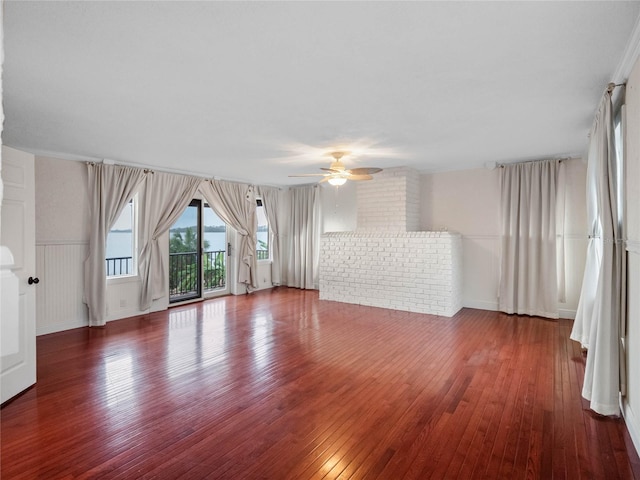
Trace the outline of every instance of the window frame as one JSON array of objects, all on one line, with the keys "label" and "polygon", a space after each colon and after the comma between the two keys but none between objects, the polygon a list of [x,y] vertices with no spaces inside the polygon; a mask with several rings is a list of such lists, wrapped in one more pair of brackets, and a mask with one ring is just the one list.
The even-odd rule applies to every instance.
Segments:
[{"label": "window frame", "polygon": [[[256,256],[257,262],[262,263],[267,263],[272,261],[271,252],[271,231],[266,212],[264,205],[264,200],[260,197],[256,197],[256,222],[258,217],[257,212],[258,207],[263,209],[264,217],[266,223],[267,231],[267,258],[261,259],[258,258],[258,251],[264,251],[258,249],[258,235],[257,237],[258,230],[256,230]],[[260,225],[257,221],[257,229]]]},{"label": "window frame", "polygon": [[203,197],[202,202],[202,240],[201,244],[203,251],[203,258],[205,251],[204,247],[205,235],[205,218],[207,210],[214,214],[225,227],[224,255],[225,259],[223,266],[225,270],[225,283],[224,287],[218,287],[206,289],[203,281],[202,296],[204,298],[213,298],[217,296],[225,295],[231,293],[231,283],[233,263],[230,259],[230,250],[233,240],[234,230],[224,222],[206,200]]},{"label": "window frame", "polygon": [[626,238],[625,231],[626,202],[625,189],[625,177],[624,177],[626,149],[626,105],[622,102],[614,111],[613,116],[616,163],[616,184],[617,188],[616,195],[616,202],[618,207],[616,223],[620,230],[621,238]]}]

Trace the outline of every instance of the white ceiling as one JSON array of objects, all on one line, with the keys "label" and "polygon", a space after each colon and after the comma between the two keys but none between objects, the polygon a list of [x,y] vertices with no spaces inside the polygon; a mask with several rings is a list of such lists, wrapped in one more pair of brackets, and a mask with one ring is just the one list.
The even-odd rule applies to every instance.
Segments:
[{"label": "white ceiling", "polygon": [[507,162],[583,153],[597,102],[619,64],[640,11],[640,2],[173,2],[4,2],[4,143],[28,151],[78,158],[96,158],[266,184],[288,185],[309,180],[287,178],[288,174],[312,172],[329,164],[328,150],[345,147],[358,154],[345,159],[346,166],[410,166],[424,172],[479,167],[489,161]]}]

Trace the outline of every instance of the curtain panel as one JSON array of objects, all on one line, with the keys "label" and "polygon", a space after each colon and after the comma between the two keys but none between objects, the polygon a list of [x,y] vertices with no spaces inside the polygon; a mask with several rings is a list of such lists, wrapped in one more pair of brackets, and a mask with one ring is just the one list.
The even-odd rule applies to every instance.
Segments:
[{"label": "curtain panel", "polygon": [[588,348],[599,274],[602,261],[603,244],[601,223],[598,213],[598,177],[596,153],[599,149],[598,144],[602,137],[601,133],[603,116],[598,114],[590,135],[590,141],[587,159],[586,192],[586,208],[588,231],[588,243],[584,274],[577,310],[570,338],[581,343],[583,348]]},{"label": "curtain panel", "polygon": [[561,162],[557,160],[536,161],[504,166],[501,170],[501,269],[499,291],[499,310],[511,314],[515,313],[553,318],[558,318],[558,293],[556,220],[558,180]]},{"label": "curtain panel", "polygon": [[239,254],[240,260],[238,268],[238,282],[246,285],[249,292],[257,287],[257,260],[256,256],[257,232],[256,199],[254,188],[250,185],[217,180],[205,181],[199,189],[211,207],[222,220],[231,227],[240,235]]},{"label": "curtain panel", "polygon": [[106,324],[106,239],[110,230],[147,175],[144,170],[130,167],[88,163],[88,187],[90,218],[89,254],[84,263],[84,298],[89,310],[89,326],[101,326]]},{"label": "curtain panel", "polygon": [[279,188],[263,187],[259,187],[259,193],[263,200],[263,204],[269,225],[271,240],[270,246],[272,262],[271,271],[272,285],[280,285],[282,282],[282,267],[280,257],[280,204],[280,198],[281,192]]},{"label": "curtain panel", "polygon": [[622,206],[617,204],[617,191],[621,186],[617,184],[617,163],[610,86],[604,94],[598,109],[591,132],[588,159],[587,190],[587,203],[590,226],[590,238],[578,310],[571,337],[588,348],[582,396],[590,402],[590,408],[601,415],[619,415],[619,396],[626,391],[626,366],[622,342],[624,332],[626,300],[625,295],[626,259],[622,236],[622,226],[619,220],[619,210]]},{"label": "curtain panel", "polygon": [[145,310],[149,309],[153,300],[163,297],[166,293],[168,274],[167,259],[159,245],[159,237],[167,232],[180,216],[191,201],[202,182],[202,178],[157,172],[149,176],[145,185],[144,206],[141,213],[142,237],[142,247],[139,257],[139,272],[141,283],[140,310]]},{"label": "curtain panel", "polygon": [[320,189],[318,185],[313,186],[291,187],[288,192],[289,200],[288,204],[289,208],[288,229],[286,256],[287,286],[305,289],[318,289],[318,283],[321,225]]}]

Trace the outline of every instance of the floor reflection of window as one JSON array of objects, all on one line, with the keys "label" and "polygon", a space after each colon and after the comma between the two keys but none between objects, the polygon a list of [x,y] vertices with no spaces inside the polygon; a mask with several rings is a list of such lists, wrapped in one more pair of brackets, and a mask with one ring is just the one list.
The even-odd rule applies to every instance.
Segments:
[{"label": "floor reflection of window", "polygon": [[226,342],[226,303],[213,301],[205,303],[202,308],[203,312],[202,319],[202,366],[209,366],[226,360],[225,350]]},{"label": "floor reflection of window", "polygon": [[169,313],[169,327],[167,350],[167,374],[172,380],[184,374],[204,368],[225,360],[226,329],[225,304],[221,302],[205,302],[204,304],[190,308],[182,308]]},{"label": "floor reflection of window", "polygon": [[124,354],[111,356],[105,359],[105,377],[106,385],[107,405],[110,407],[116,406],[119,402],[129,399],[135,395],[133,373],[133,361],[130,352]]},{"label": "floor reflection of window", "polygon": [[269,363],[270,357],[271,343],[270,341],[272,325],[272,316],[269,314],[268,316],[264,315],[257,315],[253,321],[253,327],[252,346],[254,357],[254,365],[257,370],[261,370]]},{"label": "floor reflection of window", "polygon": [[167,375],[172,379],[193,371],[199,368],[199,356],[197,351],[197,347],[199,343],[197,330],[198,324],[198,316],[197,307],[189,308],[182,308],[178,310],[172,310],[169,314],[169,327],[167,341]]}]

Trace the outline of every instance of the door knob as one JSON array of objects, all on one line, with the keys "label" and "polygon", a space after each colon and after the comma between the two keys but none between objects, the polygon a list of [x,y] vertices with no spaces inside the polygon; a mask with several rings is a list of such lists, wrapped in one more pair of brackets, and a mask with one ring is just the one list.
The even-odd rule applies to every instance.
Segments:
[{"label": "door knob", "polygon": [[39,278],[37,277],[29,277],[28,280],[28,284],[30,285],[34,284],[38,284],[39,282]]}]

